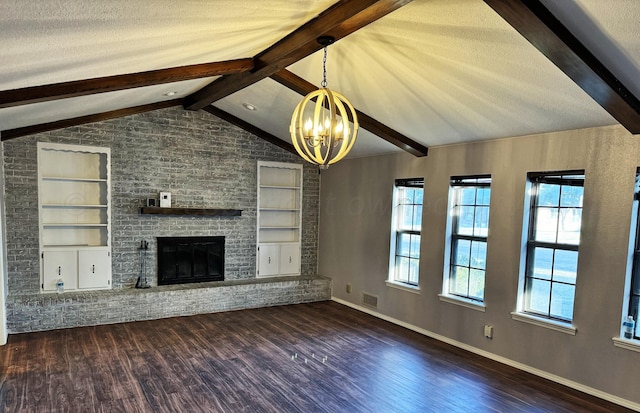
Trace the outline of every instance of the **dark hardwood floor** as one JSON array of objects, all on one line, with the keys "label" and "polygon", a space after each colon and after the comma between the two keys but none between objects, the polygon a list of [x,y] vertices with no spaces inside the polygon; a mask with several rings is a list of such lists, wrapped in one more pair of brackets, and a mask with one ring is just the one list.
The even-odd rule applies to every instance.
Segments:
[{"label": "dark hardwood floor", "polygon": [[436,341],[333,302],[321,302],[151,321],[23,334],[10,336],[8,344],[0,347],[0,411],[9,412],[375,412],[625,412],[629,410]]}]

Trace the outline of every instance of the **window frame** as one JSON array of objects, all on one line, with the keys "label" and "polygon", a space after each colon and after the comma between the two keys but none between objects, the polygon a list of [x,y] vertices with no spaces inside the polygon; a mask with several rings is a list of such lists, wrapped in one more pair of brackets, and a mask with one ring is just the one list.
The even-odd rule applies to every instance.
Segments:
[{"label": "window frame", "polygon": [[[406,179],[396,179],[394,183],[392,216],[390,253],[388,283],[403,288],[414,290],[419,290],[419,270],[422,226],[422,214],[424,202],[424,178],[410,178]],[[412,228],[408,229],[402,228],[400,224],[402,217],[402,206],[411,205],[413,210],[418,206],[420,211],[419,222],[419,229],[415,229],[415,222],[412,218]],[[404,188],[420,189],[422,192],[422,203],[402,203],[400,197],[400,193]],[[399,248],[401,247],[400,237],[408,235],[412,239],[417,236],[420,244],[417,250],[417,256],[413,256],[413,250],[409,244],[409,254],[400,254]],[[416,281],[412,283],[411,276],[411,265],[407,266],[408,271],[405,277],[400,277],[398,273],[401,267],[398,261],[402,258],[406,258],[415,264],[416,277]]]},{"label": "window frame", "polygon": [[[448,263],[444,270],[443,291],[443,296],[456,300],[465,301],[479,306],[484,306],[484,288],[486,284],[486,263],[489,229],[489,222],[492,178],[490,174],[479,174],[481,175],[455,176],[450,177],[450,220],[447,231],[447,259]],[[483,242],[485,246],[485,252],[484,256],[485,264],[484,268],[474,267],[470,256],[468,266],[462,266],[455,263],[460,239],[471,242]],[[456,209],[463,206],[473,207],[474,213],[472,235],[462,234],[458,232],[459,215]],[[467,278],[467,294],[462,294],[453,291],[451,284],[455,278],[454,273],[456,267],[463,267],[469,269],[469,274]],[[478,207],[487,207],[487,235],[475,235],[475,218]],[[472,269],[483,271],[483,280],[482,297],[471,295],[470,291],[471,285],[471,278],[470,274]],[[476,188],[474,204],[462,204],[462,188]],[[489,188],[488,204],[478,204],[478,192],[479,188]]]},{"label": "window frame", "polygon": [[[630,242],[630,260],[631,272],[628,286],[626,286],[624,312],[620,325],[625,320],[628,315],[632,316],[635,322],[635,326],[631,340],[640,340],[640,330],[638,324],[638,315],[640,312],[640,168],[637,168],[635,177],[632,214],[632,224]],[[621,327],[620,337],[624,338],[624,332]]]},{"label": "window frame", "polygon": [[[557,205],[551,206],[558,209],[558,221],[561,215],[559,211],[563,208],[576,208],[575,206],[567,207],[562,207],[562,188],[566,186],[577,186],[582,188],[582,199],[584,199],[585,170],[569,170],[567,171],[531,172],[526,175],[529,186],[529,212],[524,252],[525,265],[522,279],[520,307],[520,313],[529,316],[545,319],[551,322],[569,325],[573,322],[573,311],[575,307],[575,291],[577,283],[580,237],[577,244],[558,242],[558,228],[559,220],[556,224],[555,242],[535,240],[537,228],[536,226],[539,209],[539,188],[541,184],[560,185]],[[575,279],[573,283],[555,280],[553,272],[556,256],[556,251],[566,251],[577,252],[576,262]],[[573,286],[573,292],[571,317],[567,318],[554,314],[552,309],[553,301],[553,287],[560,284]],[[545,313],[531,308],[531,299],[529,280],[539,280],[550,283],[548,308]],[[551,273],[548,279],[535,277],[533,272],[536,248],[544,248],[552,250]],[[579,208],[581,212],[579,235],[582,231],[582,213],[585,204],[581,200]]]}]

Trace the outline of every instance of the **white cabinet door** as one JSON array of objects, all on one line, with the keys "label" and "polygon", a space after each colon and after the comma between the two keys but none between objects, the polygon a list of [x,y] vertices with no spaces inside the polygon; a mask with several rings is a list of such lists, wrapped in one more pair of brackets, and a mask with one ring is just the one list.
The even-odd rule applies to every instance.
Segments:
[{"label": "white cabinet door", "polygon": [[57,280],[61,278],[63,280],[65,289],[73,290],[77,289],[77,251],[43,251],[43,291],[55,291]]},{"label": "white cabinet door", "polygon": [[271,244],[263,244],[259,246],[258,276],[266,276],[277,275],[279,272],[279,267],[280,249],[279,245]]},{"label": "white cabinet door", "polygon": [[299,274],[300,272],[300,244],[297,243],[293,244],[282,244],[280,247],[280,274],[286,275]]},{"label": "white cabinet door", "polygon": [[78,253],[78,288],[83,289],[90,289],[109,288],[111,280],[111,259],[108,251],[104,250],[91,251],[89,250],[80,250]]}]

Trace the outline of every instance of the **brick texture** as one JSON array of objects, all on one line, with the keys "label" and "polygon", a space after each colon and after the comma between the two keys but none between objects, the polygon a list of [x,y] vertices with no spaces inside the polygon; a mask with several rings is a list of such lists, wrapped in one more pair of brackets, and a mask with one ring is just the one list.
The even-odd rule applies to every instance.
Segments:
[{"label": "brick texture", "polygon": [[[256,181],[258,160],[302,163],[300,158],[205,112],[184,111],[180,108],[171,108],[4,141],[4,164],[9,310],[8,321],[11,332],[41,330],[60,326],[87,325],[130,320],[130,306],[123,306],[123,299],[140,305],[148,298],[158,310],[149,310],[148,318],[181,315],[179,311],[166,311],[159,308],[171,305],[165,300],[186,300],[194,294],[220,294],[195,288],[171,290],[160,295],[132,289],[139,275],[140,263],[137,249],[142,239],[150,242],[147,260],[149,283],[155,286],[156,236],[225,236],[225,279],[242,283],[227,288],[267,288],[272,292],[263,302],[280,304],[301,299],[289,297],[286,288],[275,288],[268,283],[242,284],[248,280],[256,281]],[[38,224],[37,141],[111,147],[112,257],[113,291],[75,293],[71,304],[66,305],[57,298],[47,299],[48,294],[40,294]],[[319,176],[316,168],[305,163],[303,181],[302,275],[316,275],[319,196]],[[192,217],[139,215],[138,210],[149,197],[157,197],[160,191],[172,192],[172,206],[242,209],[242,217]],[[240,308],[254,306],[261,299],[233,293],[239,301],[220,308]],[[330,298],[325,287],[306,290],[305,301]],[[94,298],[109,310],[106,316],[84,304]],[[39,316],[52,311],[65,319],[64,323],[53,323],[51,318]],[[202,305],[200,296],[194,299],[201,308],[214,308]],[[190,313],[187,305],[182,312]]]},{"label": "brick texture", "polygon": [[298,276],[296,277],[281,277],[253,280],[241,280],[173,286],[162,286],[144,290],[126,289],[86,292],[70,292],[59,295],[55,294],[32,294],[7,297],[8,330],[12,333],[17,333],[145,320],[260,307],[291,304],[331,299],[331,281],[327,278],[316,276]]}]

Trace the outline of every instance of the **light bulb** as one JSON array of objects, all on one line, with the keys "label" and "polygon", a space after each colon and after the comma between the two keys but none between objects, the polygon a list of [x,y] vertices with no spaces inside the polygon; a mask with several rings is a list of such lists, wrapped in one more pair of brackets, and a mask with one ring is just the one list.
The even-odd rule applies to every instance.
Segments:
[{"label": "light bulb", "polygon": [[310,136],[313,128],[313,124],[311,118],[308,118],[304,125],[304,131],[306,136]]}]

